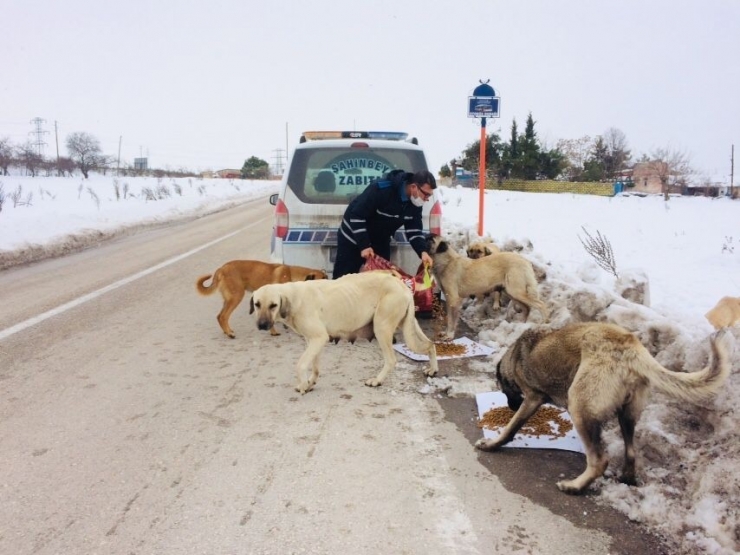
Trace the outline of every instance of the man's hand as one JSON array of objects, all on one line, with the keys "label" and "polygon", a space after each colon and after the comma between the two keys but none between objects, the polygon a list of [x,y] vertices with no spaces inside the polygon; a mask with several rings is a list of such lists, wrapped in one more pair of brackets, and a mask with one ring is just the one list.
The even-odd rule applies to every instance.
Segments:
[{"label": "man's hand", "polygon": [[361,253],[361,257],[366,260],[375,256],[374,249],[373,251],[372,247],[368,247],[368,248],[362,250]]},{"label": "man's hand", "polygon": [[425,267],[431,268],[433,265],[433,260],[429,254],[426,251],[422,253],[421,258],[422,261]]}]

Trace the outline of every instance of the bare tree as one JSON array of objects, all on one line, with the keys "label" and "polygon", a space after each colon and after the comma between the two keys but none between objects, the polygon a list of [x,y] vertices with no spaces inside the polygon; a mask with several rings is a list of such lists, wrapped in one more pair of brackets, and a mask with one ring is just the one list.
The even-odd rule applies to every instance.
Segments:
[{"label": "bare tree", "polygon": [[99,171],[104,176],[106,175],[108,170],[114,165],[115,159],[111,156],[103,155],[99,155],[95,167],[96,171]]},{"label": "bare tree", "polygon": [[586,135],[577,139],[561,139],[556,144],[556,149],[563,153],[567,160],[568,166],[564,172],[570,181],[576,181],[580,179],[584,171],[585,164],[593,147],[594,141],[590,136]]},{"label": "bare tree", "polygon": [[60,157],[56,163],[55,163],[57,171],[58,176],[64,177],[67,173],[70,177],[72,176],[76,166],[74,161],[68,157]]},{"label": "bare tree", "polygon": [[621,130],[612,127],[606,130],[602,137],[606,147],[608,155],[605,161],[605,171],[608,177],[613,177],[625,167],[631,158],[631,153],[626,136]]},{"label": "bare tree", "polygon": [[685,183],[694,172],[690,164],[690,156],[684,152],[670,147],[655,149],[650,155],[650,167],[660,179],[662,192],[665,200],[669,200],[669,187],[676,184]]},{"label": "bare tree", "polygon": [[18,148],[18,159],[21,164],[33,178],[35,177],[42,167],[43,163],[43,159],[41,155],[38,154],[36,146],[29,142]]},{"label": "bare tree", "polygon": [[14,160],[15,150],[8,137],[0,138],[0,170],[2,170],[2,175],[9,176],[9,168],[13,161]]},{"label": "bare tree", "polygon": [[86,132],[74,132],[67,136],[66,144],[70,157],[74,160],[82,173],[86,180],[90,170],[96,167],[102,155],[100,144],[97,138]]}]

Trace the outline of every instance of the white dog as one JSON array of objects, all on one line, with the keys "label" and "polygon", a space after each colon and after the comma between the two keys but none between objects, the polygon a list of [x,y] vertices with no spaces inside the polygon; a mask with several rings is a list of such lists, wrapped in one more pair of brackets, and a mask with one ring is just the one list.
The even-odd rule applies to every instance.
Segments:
[{"label": "white dog", "polygon": [[[366,381],[366,386],[380,386],[397,362],[392,345],[394,332],[401,325],[406,343],[412,351],[428,355],[431,367],[424,371],[427,376],[434,376],[438,370],[435,344],[424,335],[416,320],[412,293],[401,280],[385,272],[366,272],[347,275],[335,280],[323,280],[264,285],[255,291],[250,302],[250,314],[257,311],[257,325],[260,330],[269,330],[277,322],[282,322],[306,339],[307,346],[297,363],[297,391],[304,394],[313,388],[318,378],[318,357],[325,344],[331,340],[346,339],[353,343],[357,338],[377,339],[384,358],[384,365],[377,376]],[[309,367],[312,371],[308,377]]]}]

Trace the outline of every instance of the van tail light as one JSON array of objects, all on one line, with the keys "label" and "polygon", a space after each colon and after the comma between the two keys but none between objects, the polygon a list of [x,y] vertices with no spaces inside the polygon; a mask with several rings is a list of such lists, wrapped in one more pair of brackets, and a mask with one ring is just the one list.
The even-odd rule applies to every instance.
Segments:
[{"label": "van tail light", "polygon": [[281,200],[277,200],[274,216],[275,216],[275,233],[277,238],[284,240],[287,235],[289,227],[289,213],[285,203]]},{"label": "van tail light", "polygon": [[430,228],[431,233],[438,235],[442,235],[441,230],[442,210],[441,203],[436,200],[430,212],[429,220]]}]

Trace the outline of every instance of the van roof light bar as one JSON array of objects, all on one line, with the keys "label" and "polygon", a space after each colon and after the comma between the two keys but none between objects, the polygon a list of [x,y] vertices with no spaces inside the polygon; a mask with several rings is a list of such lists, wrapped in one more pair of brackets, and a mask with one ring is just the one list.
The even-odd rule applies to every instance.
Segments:
[{"label": "van roof light bar", "polygon": [[301,142],[308,140],[340,139],[344,138],[359,139],[378,139],[404,141],[408,139],[408,133],[403,132],[383,131],[307,131],[302,134]]}]

